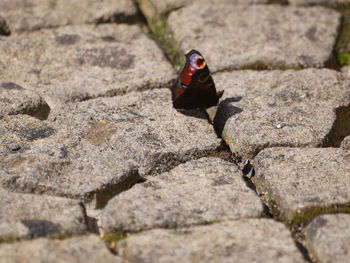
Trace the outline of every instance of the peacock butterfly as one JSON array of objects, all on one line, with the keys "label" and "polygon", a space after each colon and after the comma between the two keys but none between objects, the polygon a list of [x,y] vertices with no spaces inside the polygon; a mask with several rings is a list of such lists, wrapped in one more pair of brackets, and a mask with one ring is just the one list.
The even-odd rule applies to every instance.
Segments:
[{"label": "peacock butterfly", "polygon": [[176,84],[172,90],[172,96],[173,104],[174,108],[181,109],[207,108],[213,106],[217,105],[219,98],[223,95],[223,91],[217,92],[215,86],[214,82],[211,75],[208,67],[201,53],[195,50],[192,50],[185,55],[186,59],[185,65],[182,71]]}]

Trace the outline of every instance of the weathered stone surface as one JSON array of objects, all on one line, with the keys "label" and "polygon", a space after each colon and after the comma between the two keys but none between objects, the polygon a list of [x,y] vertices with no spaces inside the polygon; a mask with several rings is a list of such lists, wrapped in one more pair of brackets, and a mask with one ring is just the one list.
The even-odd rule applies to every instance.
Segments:
[{"label": "weathered stone surface", "polygon": [[158,46],[144,34],[138,26],[122,25],[105,25],[95,26],[84,25],[80,26],[70,26],[49,30],[43,30],[32,33],[27,33],[12,37],[0,37],[0,78],[4,82],[11,82],[37,90],[52,107],[58,102],[67,101],[78,101],[100,96],[112,96],[135,90],[142,90],[169,87],[175,78],[174,70],[165,58]]},{"label": "weathered stone surface", "polygon": [[43,0],[27,0],[23,1],[19,0],[2,0],[0,3],[0,9],[3,16],[4,16],[8,23],[12,32],[30,31],[45,28],[50,28],[73,24],[99,23],[104,22],[125,22],[136,19],[137,14],[137,9],[131,0],[106,0],[102,1],[88,0],[55,0],[51,1]]},{"label": "weathered stone surface", "polygon": [[350,1],[348,0],[289,0],[289,3],[292,5],[319,5],[323,4],[330,5],[341,4],[345,4],[350,3]]},{"label": "weathered stone surface", "polygon": [[104,243],[98,236],[90,235],[86,236],[76,237],[63,240],[45,239],[39,239],[32,241],[24,241],[11,244],[2,244],[0,247],[0,263],[26,262],[41,262],[52,263],[56,262],[75,263],[97,263],[95,262],[117,263],[121,262],[121,259],[109,252]]},{"label": "weathered stone surface", "polygon": [[[168,24],[181,51],[185,52],[193,48],[199,50],[205,57],[212,72],[227,69],[266,68],[276,68],[280,69],[293,68],[320,67],[325,66],[332,55],[332,51],[338,34],[338,28],[340,24],[340,16],[336,11],[323,7],[289,7],[277,5],[262,5],[240,6],[225,4],[212,4],[198,1],[191,5],[171,13],[168,20]],[[192,22],[187,22],[190,17]]]},{"label": "weathered stone surface", "polygon": [[236,71],[229,73],[214,74],[214,79],[218,88],[226,90],[214,121],[216,128],[230,147],[232,151],[246,158],[251,159],[261,150],[268,147],[304,147],[339,146],[343,137],[349,134],[349,127],[345,127],[349,113],[348,106],[350,102],[350,83],[335,71],[324,69],[308,69],[299,71],[292,70],[282,71]]},{"label": "weathered stone surface", "polygon": [[350,136],[346,136],[348,137],[345,137],[343,141],[341,143],[341,148],[345,150],[350,151]]},{"label": "weathered stone surface", "polygon": [[32,238],[49,235],[50,236],[77,234],[86,231],[85,212],[84,208],[78,201],[74,200],[56,197],[13,193],[0,189],[0,240],[23,238]]},{"label": "weathered stone surface", "polygon": [[277,206],[280,213],[280,217],[287,220],[303,220],[304,214],[306,220],[323,211],[341,211],[348,207],[350,200],[350,163],[349,154],[341,149],[337,148],[269,148],[262,151],[256,156],[255,161],[256,176],[253,179],[257,187],[257,191],[264,195],[264,199],[271,205]]},{"label": "weathered stone surface", "polygon": [[4,115],[27,114],[40,119],[46,119],[50,111],[50,108],[44,100],[38,95],[12,82],[0,82],[0,120]]},{"label": "weathered stone surface", "polygon": [[[204,0],[164,0],[160,1],[156,0],[136,0],[138,3],[142,12],[146,17],[146,18],[150,20],[164,16],[171,11],[183,7],[187,6],[191,4],[195,1],[201,2]],[[233,5],[242,4],[253,4],[268,3],[270,0],[210,0],[210,3],[214,4],[221,3],[225,3]]]},{"label": "weathered stone surface", "polygon": [[[39,120],[35,118],[24,115],[18,115],[14,116],[5,116],[0,122],[0,159],[4,158],[9,155],[9,156],[24,152],[31,149],[35,143],[40,142],[41,139],[47,138],[54,134],[55,134],[56,130],[50,126],[48,122],[44,122]],[[25,160],[18,159],[19,164]],[[56,143],[62,143],[61,141]]]},{"label": "weathered stone surface", "polygon": [[316,218],[308,225],[305,231],[305,235],[307,240],[308,247],[318,259],[320,263],[327,262],[334,262],[345,263],[349,261],[350,255],[349,246],[350,248],[350,214],[338,214],[334,215],[323,215]]},{"label": "weathered stone surface", "polygon": [[[168,88],[142,92],[132,92],[126,95],[112,98],[99,98],[53,110],[47,121],[36,123],[29,127],[25,121],[22,127],[20,116],[8,116],[1,121],[8,124],[0,124],[6,130],[1,140],[3,145],[8,145],[20,143],[26,144],[16,151],[17,147],[5,147],[0,163],[0,186],[19,191],[43,193],[79,198],[89,201],[93,200],[97,202],[97,206],[102,206],[112,196],[129,187],[140,179],[139,174],[143,175],[168,169],[195,156],[205,155],[208,150],[214,150],[221,144],[208,121],[201,115],[202,119],[183,115],[172,108],[171,95]],[[19,136],[12,133],[18,129]],[[28,138],[25,130],[29,129]],[[20,141],[15,135],[25,141]]]},{"label": "weathered stone surface", "polygon": [[345,77],[350,78],[350,66],[345,66],[341,68],[341,71]]},{"label": "weathered stone surface", "polygon": [[262,258],[266,262],[304,262],[303,257],[297,249],[293,241],[289,232],[283,224],[267,219],[246,219],[205,226],[196,227],[172,230],[165,230],[157,229],[130,236],[126,239],[118,243],[119,254],[131,263],[136,262],[185,262],[261,262]]},{"label": "weathered stone surface", "polygon": [[101,225],[105,232],[122,231],[138,231],[158,227],[175,227],[209,223],[215,221],[261,216],[263,208],[260,200],[254,192],[246,186],[241,173],[235,165],[217,158],[203,158],[198,160],[185,163],[168,172],[150,178],[144,183],[136,185],[131,189],[111,199],[103,211],[101,219]]}]

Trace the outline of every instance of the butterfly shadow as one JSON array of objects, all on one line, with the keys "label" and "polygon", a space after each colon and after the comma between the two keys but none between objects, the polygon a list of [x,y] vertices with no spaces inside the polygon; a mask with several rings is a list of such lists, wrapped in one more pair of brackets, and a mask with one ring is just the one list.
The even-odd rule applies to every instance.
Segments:
[{"label": "butterfly shadow", "polygon": [[233,97],[227,98],[221,101],[218,106],[217,109],[213,122],[214,128],[217,135],[220,139],[222,136],[222,132],[226,123],[229,118],[236,114],[242,113],[243,109],[234,106],[233,104],[234,102],[238,102],[243,98],[240,96],[236,96],[238,97]]},{"label": "butterfly shadow", "polygon": [[208,119],[207,113],[205,111],[198,109],[176,109],[176,111],[184,115],[191,117],[203,119]]}]

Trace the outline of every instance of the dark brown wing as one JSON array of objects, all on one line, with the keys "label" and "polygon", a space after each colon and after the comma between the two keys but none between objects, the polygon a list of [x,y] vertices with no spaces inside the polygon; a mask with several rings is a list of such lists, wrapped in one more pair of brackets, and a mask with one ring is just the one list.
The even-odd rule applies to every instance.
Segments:
[{"label": "dark brown wing", "polygon": [[[219,98],[222,96],[223,92],[217,92],[215,86],[214,82],[211,76],[209,69],[204,60],[202,56],[198,51],[192,50],[186,56],[186,63],[174,88],[172,93],[173,103],[173,107],[181,109],[206,108],[217,105]],[[197,68],[196,69],[196,65],[192,66],[193,61],[190,61],[192,55],[197,58],[203,59],[203,67]]]}]

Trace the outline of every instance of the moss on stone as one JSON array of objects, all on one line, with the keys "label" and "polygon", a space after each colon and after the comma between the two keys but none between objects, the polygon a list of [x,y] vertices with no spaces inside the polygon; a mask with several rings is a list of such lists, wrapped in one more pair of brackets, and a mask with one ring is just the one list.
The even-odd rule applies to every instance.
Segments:
[{"label": "moss on stone", "polygon": [[5,243],[13,243],[20,240],[19,238],[9,237],[4,237],[0,238],[0,244]]},{"label": "moss on stone", "polygon": [[292,220],[287,220],[286,223],[293,231],[301,226],[307,225],[310,222],[316,217],[323,214],[347,213],[350,213],[350,203],[345,203],[347,204],[334,205],[326,207],[311,207],[303,210],[296,214]]},{"label": "moss on stone", "polygon": [[348,65],[349,63],[349,53],[345,52],[338,54],[337,57],[338,63],[342,66]]},{"label": "moss on stone", "polygon": [[165,53],[165,54],[170,61],[174,66],[179,66],[179,67],[183,65],[185,61],[183,54],[180,54],[182,53],[178,51],[178,46],[175,41],[172,34],[167,28],[166,23],[166,19],[164,18],[154,18],[148,25],[149,31],[151,36],[158,44]]},{"label": "moss on stone", "polygon": [[112,242],[116,243],[126,238],[127,237],[127,233],[122,231],[118,231],[120,232],[109,233],[105,235],[104,235],[103,239],[108,242]]},{"label": "moss on stone", "polygon": [[340,66],[350,65],[350,62],[348,58],[350,53],[350,6],[346,5],[337,5],[332,7],[339,12],[342,16],[342,26],[339,35],[335,50],[337,54],[337,60]]},{"label": "moss on stone", "polygon": [[207,221],[205,225],[211,225],[220,223],[220,221],[218,220],[209,220],[211,221]]}]

